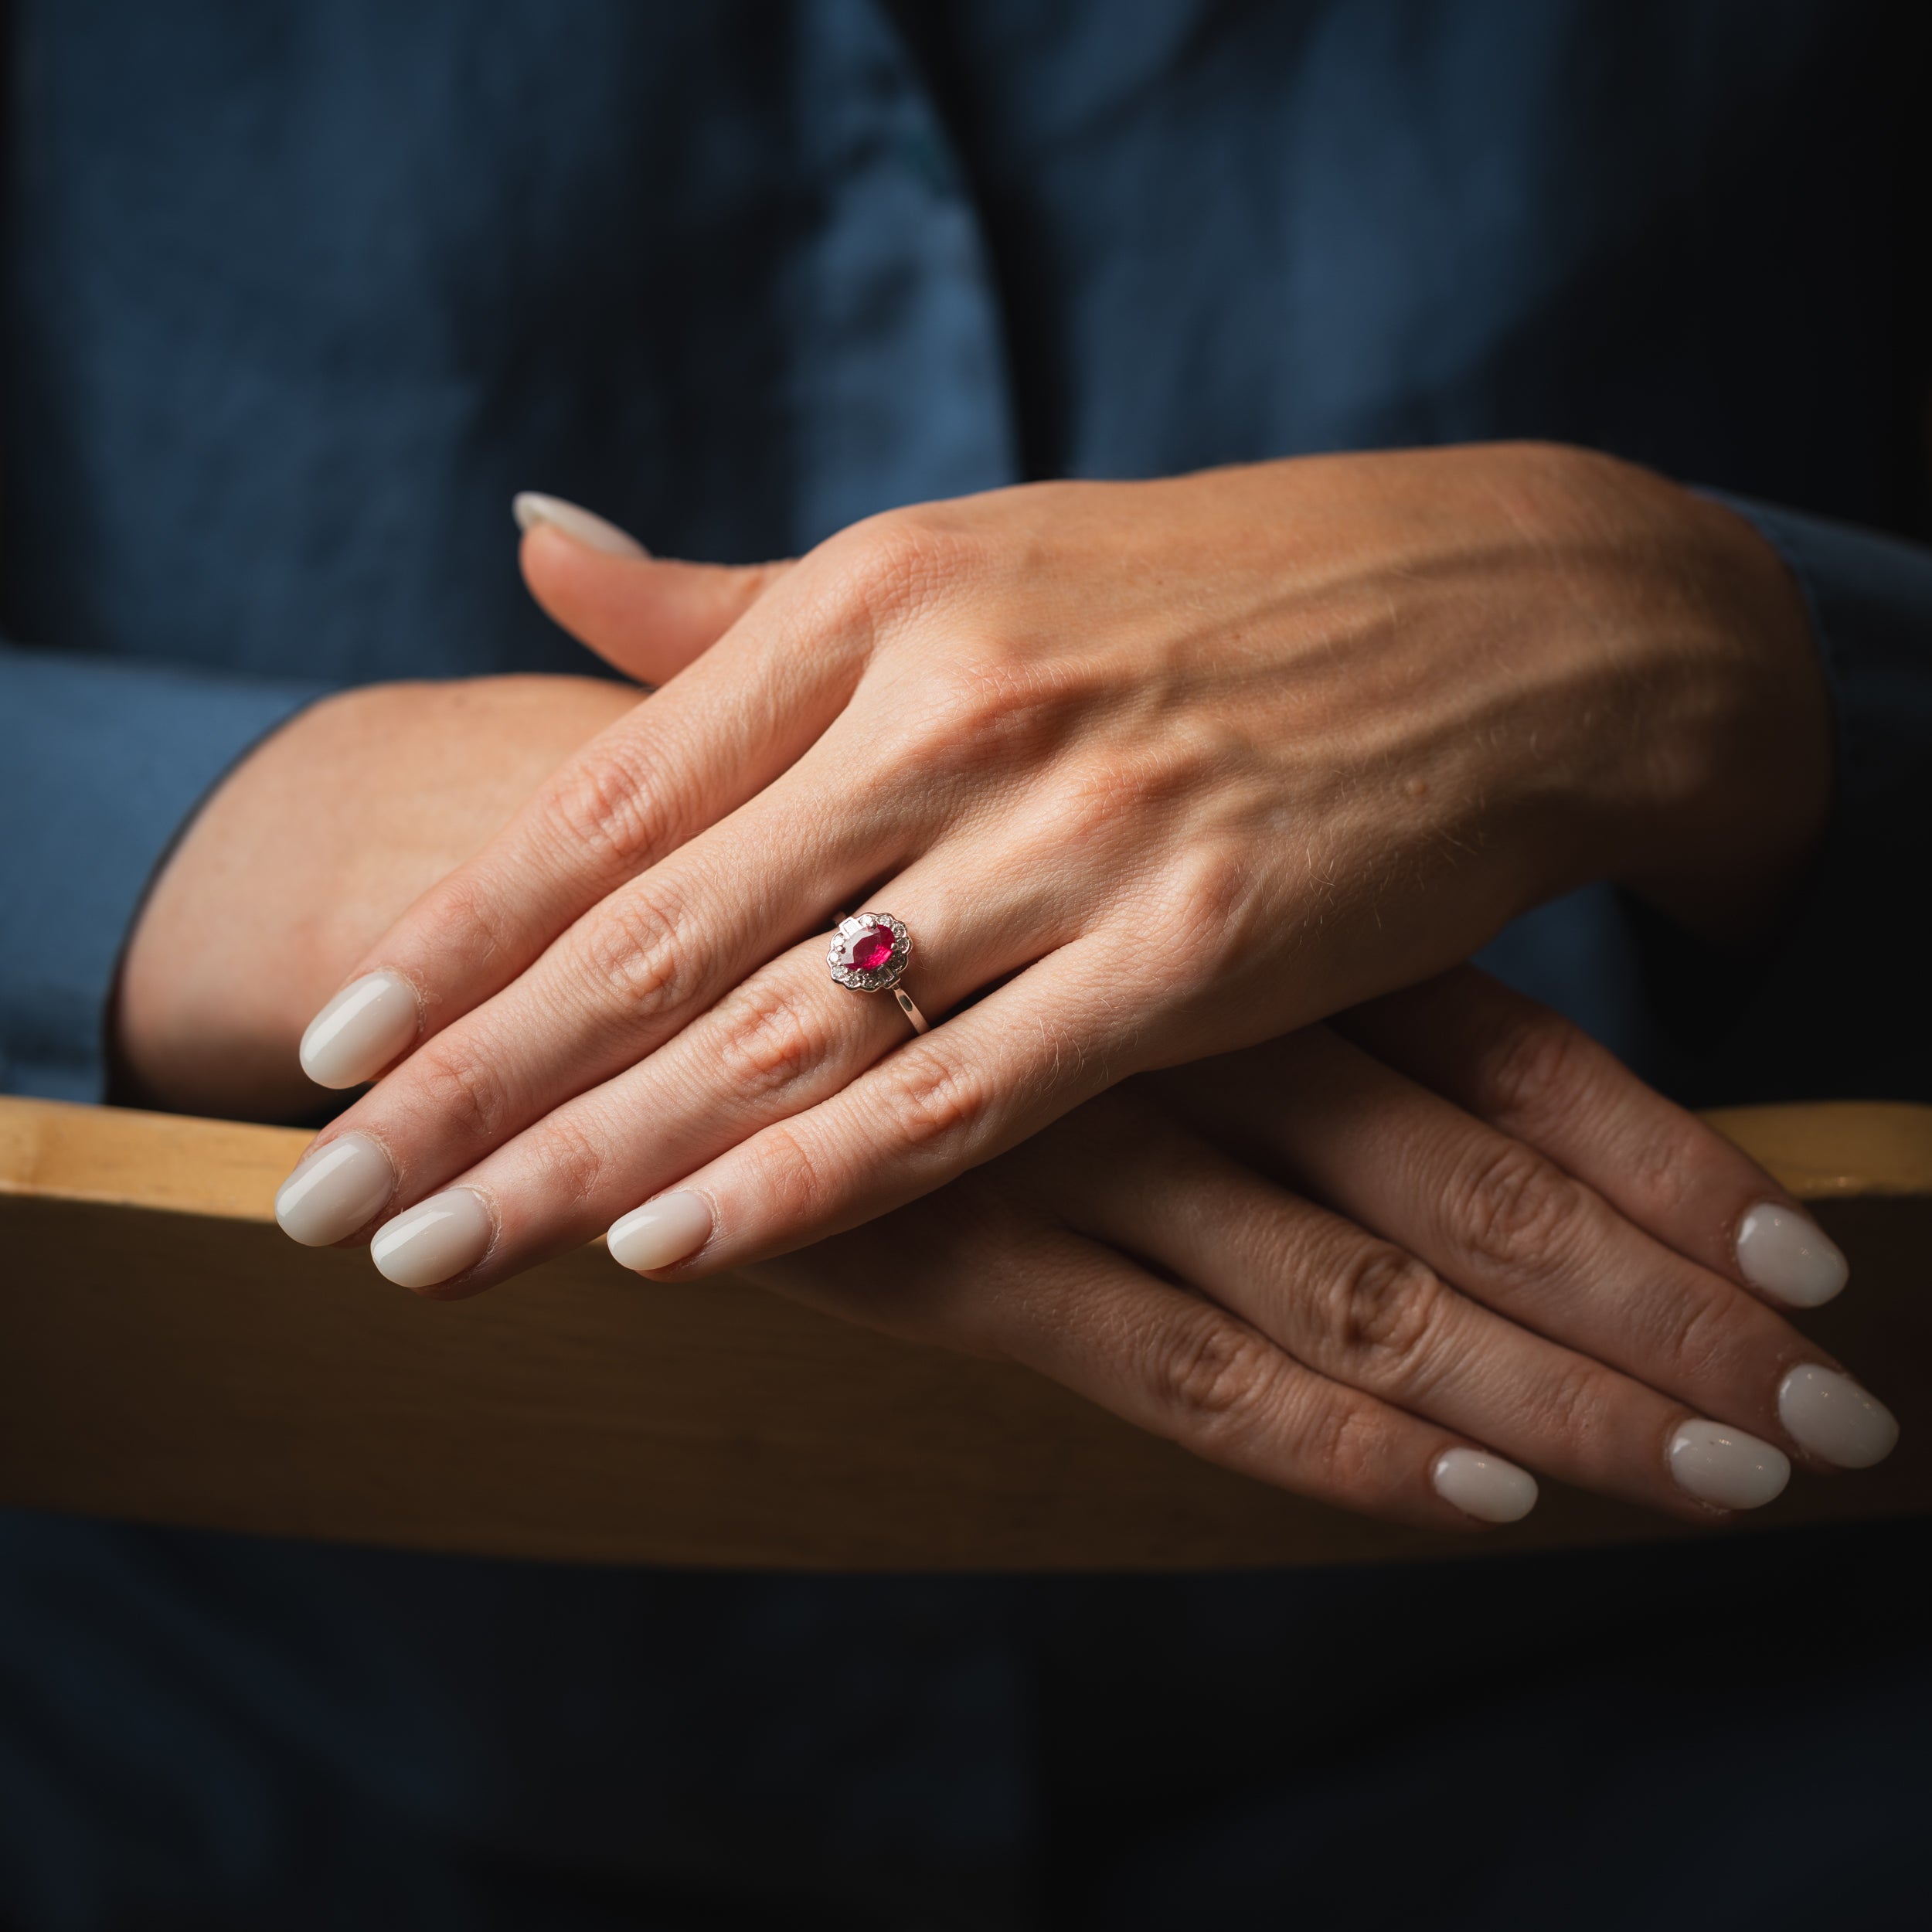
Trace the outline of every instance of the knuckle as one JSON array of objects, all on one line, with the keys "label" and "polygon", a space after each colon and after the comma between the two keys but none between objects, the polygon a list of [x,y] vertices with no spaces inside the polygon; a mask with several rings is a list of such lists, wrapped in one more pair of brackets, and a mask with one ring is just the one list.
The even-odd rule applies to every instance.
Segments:
[{"label": "knuckle", "polygon": [[[1232,971],[1253,958],[1262,929],[1256,917],[1257,881],[1264,871],[1232,842],[1211,838],[1198,840],[1168,860],[1162,875],[1140,902],[1140,924],[1146,930],[1210,932],[1216,935],[1217,962]],[[1182,1004],[1199,995],[1201,981],[1197,967],[1184,947],[1162,948],[1135,962],[1137,971],[1145,973],[1165,1001]]]},{"label": "knuckle", "polygon": [[1056,837],[1085,844],[1093,839],[1114,840],[1124,831],[1145,824],[1147,816],[1193,787],[1199,775],[1197,760],[1189,750],[1155,744],[1082,760],[1070,770],[1054,800],[1050,832]]},{"label": "knuckle", "polygon": [[1236,933],[1243,928],[1257,888],[1257,872],[1251,853],[1222,838],[1206,838],[1190,845],[1173,862],[1168,886],[1171,914],[1206,930]]},{"label": "knuckle", "polygon": [[614,1002],[622,1014],[634,1017],[655,1014],[676,1006],[687,994],[691,949],[682,944],[678,915],[652,897],[635,892],[614,898],[600,908],[585,930],[579,946],[579,959],[600,1005]]},{"label": "knuckle", "polygon": [[412,1077],[420,1079],[422,1104],[444,1133],[452,1133],[460,1145],[493,1145],[502,1138],[512,1116],[509,1098],[501,1076],[486,1060],[480,1060],[463,1051],[461,1043],[438,1038],[420,1053],[420,1072],[412,1067]]},{"label": "knuckle", "polygon": [[1748,1305],[1734,1290],[1714,1284],[1707,1290],[1686,1287],[1671,1298],[1671,1318],[1664,1342],[1664,1364],[1660,1379],[1682,1390],[1709,1386],[1737,1355],[1744,1332],[1738,1317]]},{"label": "knuckle", "polygon": [[1115,811],[1152,806],[1199,790],[1206,777],[1217,772],[1217,763],[1195,733],[1176,730],[1151,740],[1100,764],[1097,772],[1111,805]]},{"label": "knuckle", "polygon": [[474,869],[467,867],[441,881],[428,906],[428,929],[435,934],[437,953],[444,958],[458,961],[465,980],[488,976],[504,962],[514,962],[518,951],[503,902]]},{"label": "knuckle", "polygon": [[1079,679],[1063,668],[1029,660],[1024,651],[995,641],[968,641],[940,665],[920,665],[917,688],[906,694],[895,733],[894,752],[900,760],[917,767],[930,782],[943,782],[1039,759],[1065,733],[1067,713],[1077,702]]},{"label": "knuckle", "polygon": [[753,1098],[768,1097],[803,1082],[832,1056],[829,1022],[809,999],[799,999],[774,981],[753,982],[737,990],[720,1012],[721,1034],[717,1046],[720,1069],[731,1091]]},{"label": "knuckle", "polygon": [[1651,1228],[1679,1223],[1701,1180],[1710,1172],[1709,1150],[1700,1130],[1686,1119],[1680,1122],[1651,1126],[1649,1131],[1621,1137],[1617,1151],[1623,1168],[1620,1184],[1628,1199],[1628,1213]]},{"label": "knuckle", "polygon": [[1440,1366],[1439,1333],[1450,1308],[1449,1291],[1440,1277],[1423,1262],[1390,1246],[1375,1243],[1352,1254],[1334,1277],[1332,1326],[1345,1359],[1355,1372],[1369,1372],[1383,1384],[1396,1383],[1412,1392],[1421,1387],[1432,1365]]},{"label": "knuckle", "polygon": [[1554,1015],[1539,1014],[1513,1016],[1501,1027],[1482,1057],[1478,1072],[1478,1111],[1493,1120],[1529,1121],[1546,1117],[1553,1108],[1572,1107],[1588,1074],[1587,1036]]},{"label": "knuckle", "polygon": [[894,1090],[889,1114],[899,1139],[913,1148],[942,1151],[971,1138],[987,1114],[990,1100],[983,1077],[950,1061],[937,1051],[903,1047],[890,1063]]},{"label": "knuckle", "polygon": [[1583,1467],[1603,1467],[1615,1461],[1617,1449],[1604,1391],[1610,1372],[1587,1358],[1573,1355],[1558,1358],[1539,1379],[1539,1386],[1525,1403],[1524,1423],[1528,1437],[1551,1446],[1561,1445]]},{"label": "knuckle", "polygon": [[833,1213],[838,1204],[838,1189],[805,1137],[784,1122],[766,1128],[759,1136],[752,1152],[755,1194],[760,1205],[760,1218],[766,1225],[786,1230],[819,1229]]},{"label": "knuckle", "polygon": [[1169,1324],[1151,1340],[1146,1373],[1155,1406],[1172,1436],[1194,1445],[1213,1444],[1250,1433],[1274,1383],[1274,1351],[1259,1335],[1213,1311],[1205,1309],[1191,1320]]},{"label": "knuckle", "polygon": [[1002,730],[1027,702],[1020,682],[995,652],[971,648],[934,669],[924,682],[925,702],[923,707],[927,726],[944,744],[979,751],[986,740]]},{"label": "knuckle", "polygon": [[1373,1401],[1346,1391],[1321,1391],[1309,1406],[1294,1443],[1297,1459],[1308,1479],[1338,1495],[1362,1498],[1376,1489],[1385,1443],[1386,1420]]},{"label": "knuckle", "polygon": [[614,746],[599,746],[596,756],[575,759],[546,785],[538,802],[539,821],[547,830],[550,842],[573,867],[586,850],[621,871],[634,871],[648,862],[660,842],[662,818],[644,773],[619,757]]},{"label": "knuckle", "polygon": [[1453,1226],[1464,1248],[1478,1262],[1508,1275],[1519,1276],[1541,1271],[1568,1253],[1581,1212],[1582,1192],[1570,1178],[1522,1144],[1507,1141],[1486,1146],[1465,1167],[1449,1193]]},{"label": "knuckle", "polygon": [[1119,794],[1104,770],[1078,775],[1050,801],[1049,815],[1039,830],[1049,850],[1095,851],[1117,843],[1124,825]]},{"label": "knuckle", "polygon": [[960,532],[941,516],[922,506],[883,512],[849,528],[825,547],[821,594],[835,607],[830,614],[843,627],[886,630],[923,604],[959,566],[963,546]]},{"label": "knuckle", "polygon": [[604,1149],[586,1125],[567,1113],[559,1113],[546,1123],[538,1152],[543,1196],[547,1203],[581,1206],[595,1200],[601,1192],[608,1165]]}]

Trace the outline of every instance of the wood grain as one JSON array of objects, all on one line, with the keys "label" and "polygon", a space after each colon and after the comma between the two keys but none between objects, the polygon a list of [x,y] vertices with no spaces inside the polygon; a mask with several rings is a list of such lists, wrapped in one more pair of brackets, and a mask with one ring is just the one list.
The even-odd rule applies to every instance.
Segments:
[{"label": "wood grain", "polygon": [[[915,1348],[841,1325],[732,1279],[670,1287],[639,1284],[593,1247],[467,1302],[425,1303],[383,1282],[360,1252],[297,1249],[274,1228],[268,1202],[306,1138],[284,1130],[0,1099],[0,1502],[165,1522],[519,1556],[699,1566],[902,1570],[1193,1568],[1318,1563],[1514,1550],[1688,1533],[1638,1512],[1553,1488],[1528,1522],[1483,1539],[1438,1538],[1358,1519],[1209,1468],[1018,1369]],[[1833,1481],[1798,1475],[1787,1495],[1743,1529],[1932,1508],[1932,1311],[1920,1259],[1932,1247],[1932,1109],[1852,1107],[1741,1110],[1718,1123],[1808,1197],[1854,1259],[1852,1289],[1803,1325],[1862,1372],[1906,1425],[1901,1451],[1880,1470]]]},{"label": "wood grain", "polygon": [[1856,1196],[1932,1196],[1932,1107],[1899,1103],[1829,1102],[1709,1111],[1703,1117],[1716,1129],[1746,1149],[1798,1199],[1813,1201]]}]

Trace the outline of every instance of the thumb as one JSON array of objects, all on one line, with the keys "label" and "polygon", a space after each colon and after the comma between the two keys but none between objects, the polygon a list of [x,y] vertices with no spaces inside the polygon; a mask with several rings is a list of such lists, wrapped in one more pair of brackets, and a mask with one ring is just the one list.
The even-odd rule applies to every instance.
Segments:
[{"label": "thumb", "polygon": [[558,498],[524,492],[514,498],[513,513],[524,533],[520,557],[525,582],[538,603],[562,627],[624,674],[648,685],[661,685],[701,655],[788,568],[788,562],[731,567],[653,558],[633,537],[594,514]]}]

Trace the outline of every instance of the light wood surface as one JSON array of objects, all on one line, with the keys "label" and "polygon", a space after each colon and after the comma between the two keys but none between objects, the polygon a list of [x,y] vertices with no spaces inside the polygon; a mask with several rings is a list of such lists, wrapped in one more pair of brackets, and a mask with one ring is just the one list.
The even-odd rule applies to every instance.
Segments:
[{"label": "light wood surface", "polygon": [[[703,1566],[913,1570],[1226,1567],[1468,1555],[1686,1533],[1673,1524],[1552,1486],[1527,1522],[1478,1541],[1436,1538],[1352,1518],[1209,1468],[1021,1370],[906,1345],[839,1324],[731,1279],[669,1287],[638,1283],[594,1247],[470,1301],[425,1303],[382,1281],[361,1252],[300,1250],[274,1229],[269,1202],[307,1137],[282,1130],[0,1098],[0,1502],[165,1522],[518,1556]],[[1900,1413],[1902,1447],[1882,1469],[1832,1481],[1808,1476],[1746,1528],[1932,1509],[1932,1307],[1923,1258],[1932,1250],[1932,1108],[1851,1105],[1740,1110],[1711,1117],[1817,1208],[1854,1260],[1852,1288],[1804,1323]]]}]

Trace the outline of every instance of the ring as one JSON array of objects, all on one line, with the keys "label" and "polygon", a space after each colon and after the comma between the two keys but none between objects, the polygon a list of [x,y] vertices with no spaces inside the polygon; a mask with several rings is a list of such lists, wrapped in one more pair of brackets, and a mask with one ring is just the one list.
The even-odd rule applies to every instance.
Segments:
[{"label": "ring", "polygon": [[928,1032],[930,1024],[900,985],[910,958],[910,941],[906,926],[889,915],[875,913],[850,916],[841,920],[826,957],[832,979],[851,991],[865,992],[889,990],[917,1035]]}]

